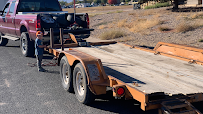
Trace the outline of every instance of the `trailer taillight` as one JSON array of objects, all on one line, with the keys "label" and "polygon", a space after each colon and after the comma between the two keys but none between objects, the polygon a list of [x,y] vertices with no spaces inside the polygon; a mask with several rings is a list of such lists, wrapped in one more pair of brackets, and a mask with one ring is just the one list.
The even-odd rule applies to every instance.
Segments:
[{"label": "trailer taillight", "polygon": [[37,16],[36,28],[37,32],[39,30],[41,30],[41,23],[40,16]]},{"label": "trailer taillight", "polygon": [[89,28],[89,17],[87,13],[86,14],[86,18],[87,24],[87,28]]},{"label": "trailer taillight", "polygon": [[123,95],[125,93],[125,89],[123,87],[119,87],[116,92],[117,92],[118,95]]}]

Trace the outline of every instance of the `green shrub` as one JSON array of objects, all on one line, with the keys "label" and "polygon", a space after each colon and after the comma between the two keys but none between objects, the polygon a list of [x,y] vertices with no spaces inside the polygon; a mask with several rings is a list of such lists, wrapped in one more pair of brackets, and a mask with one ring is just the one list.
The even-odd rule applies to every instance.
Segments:
[{"label": "green shrub", "polygon": [[203,39],[199,39],[199,42],[203,42]]},{"label": "green shrub", "polygon": [[143,9],[150,9],[163,7],[167,7],[171,5],[171,4],[168,3],[170,2],[166,2],[162,3],[158,3],[154,5],[147,6]]}]

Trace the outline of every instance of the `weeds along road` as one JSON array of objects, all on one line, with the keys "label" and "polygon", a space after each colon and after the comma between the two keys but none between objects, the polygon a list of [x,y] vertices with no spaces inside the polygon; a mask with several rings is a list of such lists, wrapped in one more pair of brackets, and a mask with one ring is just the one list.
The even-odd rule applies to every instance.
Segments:
[{"label": "weeds along road", "polygon": [[[64,90],[61,85],[61,81],[59,75],[59,66],[47,66],[43,67],[49,72],[42,73],[37,71],[37,67],[30,67],[26,65],[29,63],[35,63],[37,58],[27,58],[22,56],[19,46],[19,41],[15,42],[10,40],[6,47],[0,47],[0,91],[0,114],[112,114],[116,113],[125,114],[140,114],[144,113],[148,114],[157,113],[157,110],[147,111],[149,112],[143,112],[140,108],[139,104],[134,101],[130,101],[114,100],[108,95],[98,96],[95,102],[88,106],[79,103],[75,97],[74,93],[69,93]],[[43,61],[51,61],[52,57],[51,55],[45,53]]]}]

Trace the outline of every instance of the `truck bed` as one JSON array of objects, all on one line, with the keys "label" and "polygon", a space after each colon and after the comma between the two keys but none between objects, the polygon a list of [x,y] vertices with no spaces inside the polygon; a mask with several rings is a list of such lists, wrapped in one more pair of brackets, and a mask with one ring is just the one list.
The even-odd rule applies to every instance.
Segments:
[{"label": "truck bed", "polygon": [[[156,92],[164,92],[170,94],[180,94],[178,93],[186,94],[203,92],[203,66],[198,65],[175,59],[159,55],[155,55],[152,53],[130,48],[121,44],[113,44],[109,45],[102,46],[84,47],[80,47],[74,48],[83,52],[98,58],[101,59],[103,65],[105,70],[106,74],[110,75],[130,85],[135,88],[148,94]],[[138,84],[138,86],[133,86],[133,81],[136,81]]]}]

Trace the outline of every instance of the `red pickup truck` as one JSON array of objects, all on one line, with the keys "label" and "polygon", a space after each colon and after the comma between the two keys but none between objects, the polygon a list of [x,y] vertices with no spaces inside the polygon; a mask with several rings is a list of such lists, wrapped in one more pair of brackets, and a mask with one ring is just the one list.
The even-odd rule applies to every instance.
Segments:
[{"label": "red pickup truck", "polygon": [[59,41],[59,32],[60,34],[59,28],[63,28],[64,30],[63,34],[73,33],[76,37],[77,38],[81,39],[88,38],[90,35],[90,31],[94,30],[93,29],[89,29],[89,18],[87,13],[73,13],[63,12],[59,3],[58,0],[9,0],[6,4],[3,10],[4,11],[0,11],[0,46],[5,46],[8,42],[8,40],[20,40],[20,45],[22,52],[23,56],[33,56],[34,54],[34,40],[36,39],[36,35],[35,35],[37,31],[42,31],[44,34],[43,38],[43,42],[44,44],[49,43],[50,29],[51,28],[53,28],[55,42]]}]

